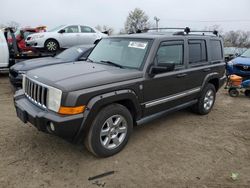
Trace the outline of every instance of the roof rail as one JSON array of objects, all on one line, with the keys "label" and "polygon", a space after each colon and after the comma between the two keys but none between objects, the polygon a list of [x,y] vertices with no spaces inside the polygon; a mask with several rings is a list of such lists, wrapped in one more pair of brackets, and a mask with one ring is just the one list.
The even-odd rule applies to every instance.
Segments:
[{"label": "roof rail", "polygon": [[162,30],[181,30],[183,31],[179,31],[175,33],[173,34],[175,35],[183,35],[193,33],[202,33],[202,35],[205,35],[205,33],[210,33],[214,35],[218,36],[218,31],[216,30],[212,31],[196,30],[192,30],[188,27],[182,28],[167,27],[165,28],[147,28],[143,30],[138,30],[137,33],[141,33],[146,32],[153,30],[157,31]]}]

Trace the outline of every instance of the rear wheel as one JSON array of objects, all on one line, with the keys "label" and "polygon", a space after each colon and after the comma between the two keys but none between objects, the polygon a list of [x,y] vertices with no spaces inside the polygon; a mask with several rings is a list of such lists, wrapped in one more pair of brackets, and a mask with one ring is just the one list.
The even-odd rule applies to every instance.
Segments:
[{"label": "rear wheel", "polygon": [[193,109],[194,112],[201,115],[205,115],[209,113],[212,109],[216,98],[216,91],[214,85],[209,83],[204,88],[201,93],[201,95],[198,100],[198,103],[195,104],[192,109]]},{"label": "rear wheel", "polygon": [[229,91],[228,91],[230,96],[233,97],[238,97],[239,95],[239,91],[238,90],[234,88],[230,88]]},{"label": "rear wheel", "polygon": [[87,148],[90,152],[99,157],[106,157],[111,156],[117,153],[123,149],[128,141],[130,135],[132,131],[133,123],[132,116],[127,108],[119,104],[113,104],[104,108],[98,113],[91,126],[86,139],[85,142]]},{"label": "rear wheel", "polygon": [[53,39],[50,39],[46,41],[45,44],[45,49],[49,52],[57,52],[59,49],[59,45],[57,41]]}]

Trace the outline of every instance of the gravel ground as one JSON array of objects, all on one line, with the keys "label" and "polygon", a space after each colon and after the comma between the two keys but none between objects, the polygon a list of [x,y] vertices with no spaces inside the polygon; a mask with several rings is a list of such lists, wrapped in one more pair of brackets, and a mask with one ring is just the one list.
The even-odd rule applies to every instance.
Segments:
[{"label": "gravel ground", "polygon": [[[250,187],[250,99],[243,96],[236,98],[229,97],[226,91],[221,89],[217,96],[217,100],[212,112],[206,116],[198,116],[186,110],[175,113],[136,127],[128,144],[123,151],[113,157],[102,159],[94,157],[81,146],[73,145],[57,137],[39,132],[29,124],[25,125],[16,117],[12,99],[13,94],[8,79],[7,75],[0,75],[0,187],[15,187],[22,188],[45,187],[80,187],[197,187],[201,188],[214,187],[232,188],[239,187]],[[107,176],[90,182],[87,178],[109,171],[116,171],[113,175]],[[231,173],[239,173],[237,180],[231,180]]]}]

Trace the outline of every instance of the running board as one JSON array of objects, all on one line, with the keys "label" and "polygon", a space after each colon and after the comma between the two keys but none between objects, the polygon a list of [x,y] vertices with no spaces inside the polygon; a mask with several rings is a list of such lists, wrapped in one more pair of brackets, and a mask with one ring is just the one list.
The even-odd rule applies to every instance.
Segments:
[{"label": "running board", "polygon": [[199,101],[196,99],[178,106],[174,107],[164,111],[159,112],[149,116],[143,118],[137,121],[136,120],[137,125],[141,125],[152,121],[169,114],[180,110],[191,106],[197,103]]}]

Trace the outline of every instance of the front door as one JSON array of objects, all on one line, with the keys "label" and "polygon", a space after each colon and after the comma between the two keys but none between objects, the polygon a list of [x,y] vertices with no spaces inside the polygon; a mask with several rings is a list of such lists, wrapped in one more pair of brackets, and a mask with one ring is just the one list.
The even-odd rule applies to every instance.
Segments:
[{"label": "front door", "polygon": [[186,89],[187,84],[185,80],[189,73],[186,70],[186,62],[184,61],[186,54],[184,54],[184,41],[172,41],[170,42],[162,42],[159,48],[155,57],[155,64],[171,63],[175,64],[175,69],[169,72],[157,74],[154,77],[146,79],[143,86],[144,90],[144,114],[145,116],[165,110],[179,105],[185,102],[183,99],[188,91]]},{"label": "front door", "polygon": [[61,48],[68,48],[74,46],[78,44],[79,30],[79,26],[77,25],[70,25],[72,26],[68,26],[64,28],[65,32],[61,34],[60,33],[59,39],[60,37],[60,42]]}]

